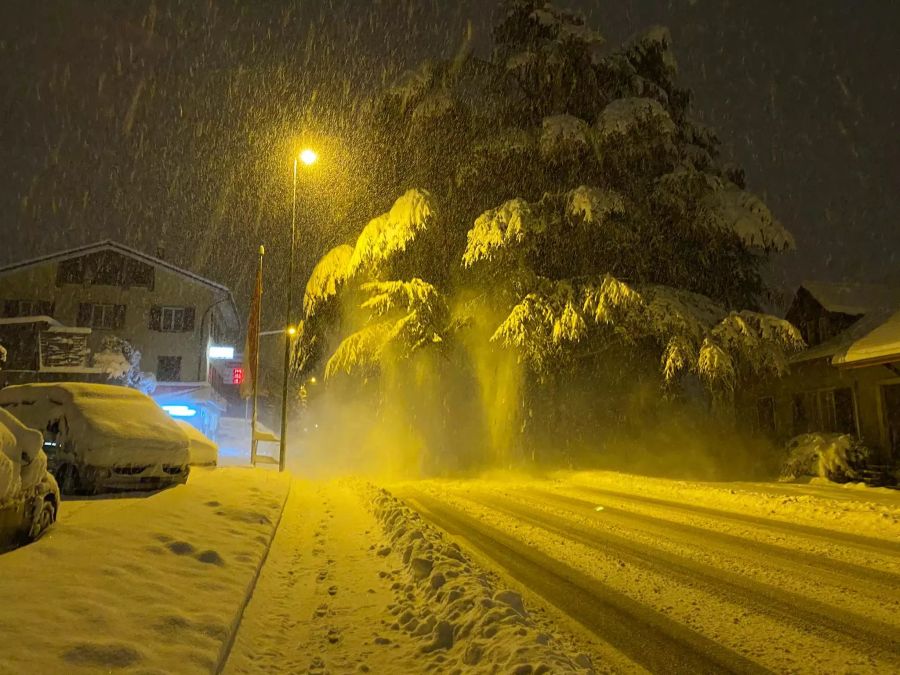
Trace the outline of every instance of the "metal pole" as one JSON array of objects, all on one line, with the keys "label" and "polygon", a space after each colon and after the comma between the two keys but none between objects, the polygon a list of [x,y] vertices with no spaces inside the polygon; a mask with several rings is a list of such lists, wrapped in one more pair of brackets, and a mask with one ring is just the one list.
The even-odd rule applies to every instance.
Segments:
[{"label": "metal pole", "polygon": [[288,394],[290,369],[291,336],[288,332],[291,324],[294,270],[294,255],[296,232],[298,158],[295,157],[293,169],[293,190],[289,258],[289,269],[287,287],[287,301],[285,323],[285,338],[284,369],[282,393],[281,428],[279,454],[279,471],[283,472],[285,468],[286,450],[287,426]]},{"label": "metal pole", "polygon": [[[258,390],[259,368],[259,328],[262,323],[258,322],[257,327],[256,348],[254,356],[253,372],[250,374],[253,378],[252,413],[251,432],[251,465],[255,467],[258,447],[257,432],[258,408]],[[262,274],[263,260],[265,251],[264,246],[261,245],[259,249],[258,270],[259,278]],[[261,297],[260,302],[259,312],[261,316]]]}]

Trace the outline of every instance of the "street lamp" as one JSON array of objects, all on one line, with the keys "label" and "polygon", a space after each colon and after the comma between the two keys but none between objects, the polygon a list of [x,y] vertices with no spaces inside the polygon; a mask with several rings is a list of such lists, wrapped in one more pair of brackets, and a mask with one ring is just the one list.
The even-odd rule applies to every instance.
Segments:
[{"label": "street lamp", "polygon": [[284,359],[284,375],[282,395],[281,428],[279,454],[279,470],[284,472],[286,453],[287,419],[287,408],[290,365],[291,345],[293,338],[297,332],[291,321],[293,297],[294,262],[296,231],[298,169],[301,162],[307,166],[313,165],[318,159],[317,153],[311,149],[307,148],[302,150],[294,159],[293,168],[293,183],[291,225],[289,253],[289,267],[287,287],[287,300],[285,322],[286,329]]}]

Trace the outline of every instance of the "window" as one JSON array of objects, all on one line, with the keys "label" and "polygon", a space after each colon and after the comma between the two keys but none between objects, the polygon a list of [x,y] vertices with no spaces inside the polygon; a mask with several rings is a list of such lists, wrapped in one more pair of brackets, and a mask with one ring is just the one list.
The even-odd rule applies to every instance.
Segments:
[{"label": "window", "polygon": [[852,390],[847,387],[799,393],[794,396],[794,435],[819,431],[823,432],[855,434],[857,430],[855,408]]},{"label": "window", "polygon": [[7,300],[2,303],[3,316],[9,318],[35,316],[52,316],[54,308],[54,304],[52,302],[36,300]]},{"label": "window", "polygon": [[852,390],[848,387],[833,390],[832,395],[832,403],[834,407],[834,430],[843,433],[853,434],[857,433],[855,409]]},{"label": "window", "polygon": [[61,286],[65,284],[79,284],[83,283],[84,277],[84,258],[77,258],[70,260],[66,260],[59,263],[57,270],[57,285]]},{"label": "window", "polygon": [[141,287],[154,288],[154,267],[139,260],[128,257],[114,251],[101,251],[99,252],[60,262],[57,269],[57,285],[74,284],[86,284],[131,287]]},{"label": "window", "polygon": [[774,433],[776,429],[775,412],[775,406],[773,397],[762,397],[757,400],[757,421],[759,430],[768,433]]},{"label": "window", "polygon": [[92,270],[91,283],[95,285],[103,285],[116,286],[121,285],[124,274],[124,264],[126,259],[121,255],[112,251],[103,251],[91,256]]},{"label": "window", "polygon": [[158,356],[157,373],[157,380],[161,382],[176,382],[181,380],[181,362],[182,358],[179,356]]},{"label": "window", "polygon": [[798,435],[808,433],[813,430],[811,417],[812,399],[810,394],[806,393],[793,395],[793,435]]},{"label": "window", "polygon": [[822,314],[818,320],[818,337],[820,342],[825,342],[833,336],[831,328],[831,323],[828,314]]},{"label": "window", "polygon": [[806,321],[805,328],[805,338],[808,346],[815,346],[821,342],[819,332],[819,322],[814,319]]},{"label": "window", "polygon": [[192,332],[194,329],[195,317],[195,309],[191,307],[155,306],[151,308],[149,326],[150,329],[164,332]]},{"label": "window", "polygon": [[178,332],[182,331],[184,323],[184,308],[168,307],[162,308],[161,325],[161,330],[167,332]]},{"label": "window", "polygon": [[126,309],[126,305],[80,303],[77,322],[78,326],[99,329],[118,329],[124,327]]},{"label": "window", "polygon": [[153,267],[138,260],[127,258],[125,264],[122,285],[126,287],[140,287],[153,288],[154,284],[154,269]]}]

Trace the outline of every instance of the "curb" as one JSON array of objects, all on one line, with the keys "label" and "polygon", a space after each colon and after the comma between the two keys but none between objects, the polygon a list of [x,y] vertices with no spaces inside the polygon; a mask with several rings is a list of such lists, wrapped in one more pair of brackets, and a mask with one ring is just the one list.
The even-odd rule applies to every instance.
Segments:
[{"label": "curb", "polygon": [[241,624],[246,609],[253,596],[257,583],[267,559],[273,543],[278,531],[283,514],[293,486],[293,479],[291,479],[275,524],[272,537],[248,586],[247,591],[235,617],[232,621],[227,638],[220,649],[218,660],[212,672],[216,675],[220,675],[226,666],[235,642],[237,633]]}]

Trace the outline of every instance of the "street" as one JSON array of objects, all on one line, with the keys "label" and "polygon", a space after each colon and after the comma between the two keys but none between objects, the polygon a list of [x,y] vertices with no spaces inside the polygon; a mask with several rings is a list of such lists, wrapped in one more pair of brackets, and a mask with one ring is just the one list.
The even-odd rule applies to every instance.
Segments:
[{"label": "street", "polygon": [[154,493],[67,501],[56,529],[34,544],[0,557],[0,629],[8,638],[0,673],[130,671],[257,673],[434,672],[891,672],[900,669],[900,497],[896,491],[815,484],[692,483],[601,472],[485,480],[419,481],[377,486],[359,479],[318,482],[283,477],[267,470],[217,469],[193,473],[188,485]]},{"label": "street", "polygon": [[[476,552],[480,558],[557,611],[561,620],[578,623],[595,641],[596,653],[607,662],[627,661],[653,672],[757,672],[761,670],[817,672],[886,672],[900,668],[898,602],[900,598],[900,540],[880,540],[843,531],[654,497],[632,491],[558,482],[519,487],[495,483],[411,484],[397,491],[430,520]],[[868,510],[866,499],[838,491],[829,492]],[[816,498],[793,491],[798,496],[813,504]],[[898,505],[897,494],[883,496]],[[774,495],[791,489],[774,486]]]}]

